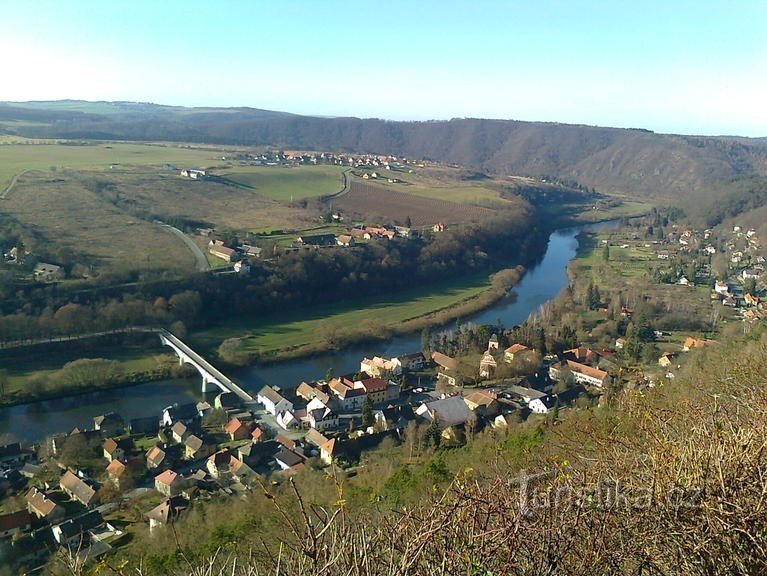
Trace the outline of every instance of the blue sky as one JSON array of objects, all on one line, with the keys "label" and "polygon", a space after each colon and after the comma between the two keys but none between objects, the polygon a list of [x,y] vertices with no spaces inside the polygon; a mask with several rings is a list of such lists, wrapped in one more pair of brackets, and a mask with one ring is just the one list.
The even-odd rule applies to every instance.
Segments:
[{"label": "blue sky", "polygon": [[577,1],[397,1],[217,1],[70,1],[0,0],[0,53],[4,54],[0,100],[41,100],[65,98],[144,101],[194,106],[248,106],[307,114],[421,120],[460,117],[489,117],[647,128],[664,132],[767,136],[767,1]]}]

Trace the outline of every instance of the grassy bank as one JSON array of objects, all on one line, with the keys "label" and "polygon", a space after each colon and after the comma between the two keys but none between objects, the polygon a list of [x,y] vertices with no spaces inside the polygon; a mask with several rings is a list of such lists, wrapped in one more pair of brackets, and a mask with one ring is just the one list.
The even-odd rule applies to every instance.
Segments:
[{"label": "grassy bank", "polygon": [[239,340],[240,361],[277,361],[343,347],[356,342],[385,339],[396,333],[407,333],[442,324],[485,308],[501,298],[521,278],[522,268],[500,271],[492,277],[478,276],[434,287],[421,288],[369,301],[350,301],[314,310],[302,310],[255,320],[237,322],[193,335],[190,339],[193,346],[212,357],[221,342],[233,338]]},{"label": "grassy bank", "polygon": [[[64,348],[54,345],[32,346],[21,352],[6,351],[4,357],[0,358],[0,365],[6,376],[5,386],[0,399],[0,406],[8,406],[74,395],[171,377],[176,374],[177,364],[173,355],[162,353],[146,345],[128,345],[104,342],[84,346],[70,345]],[[108,374],[105,367],[81,366],[83,359],[102,359],[110,365]]]}]

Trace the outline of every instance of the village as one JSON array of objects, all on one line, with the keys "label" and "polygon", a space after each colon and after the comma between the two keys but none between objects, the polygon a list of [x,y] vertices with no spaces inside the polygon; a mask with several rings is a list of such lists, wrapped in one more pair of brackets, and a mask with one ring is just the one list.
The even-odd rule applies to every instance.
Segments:
[{"label": "village", "polygon": [[[330,370],[324,378],[283,388],[264,386],[249,404],[231,392],[221,392],[210,400],[163,407],[153,416],[125,420],[115,411],[94,416],[91,425],[52,437],[36,447],[15,443],[0,447],[0,487],[5,513],[0,516],[0,534],[16,563],[30,568],[43,564],[60,548],[87,558],[97,557],[120,545],[129,531],[162,529],[192,507],[207,500],[245,494],[269,481],[278,483],[307,469],[355,469],[364,451],[373,449],[388,437],[398,443],[415,433],[442,447],[462,445],[469,435],[488,429],[503,432],[529,418],[543,418],[569,407],[595,406],[613,384],[619,363],[614,350],[592,349],[586,345],[547,356],[527,344],[507,341],[503,330],[489,336],[485,352],[453,358],[437,351],[420,351],[390,358],[361,358],[358,372],[336,376]],[[132,518],[125,510],[141,506],[141,516]]]},{"label": "village", "polygon": [[[16,442],[0,447],[0,538],[16,564],[30,568],[44,564],[57,550],[67,550],[91,559],[122,545],[131,532],[161,530],[193,507],[215,499],[235,497],[308,470],[353,472],[360,464],[362,455],[387,440],[402,444],[410,435],[444,448],[463,445],[473,434],[491,430],[501,434],[526,421],[556,419],[560,411],[601,406],[634,376],[648,390],[673,378],[685,355],[717,342],[699,333],[671,333],[657,329],[648,337],[659,344],[657,356],[638,365],[631,358],[632,337],[627,332],[606,345],[593,337],[570,343],[572,348],[550,347],[532,331],[522,338],[518,328],[469,326],[422,341],[422,350],[389,358],[378,356],[360,358],[359,370],[337,376],[330,370],[319,379],[260,388],[249,403],[231,392],[222,392],[198,402],[156,407],[156,414],[129,420],[114,412],[94,416],[91,423],[29,447]],[[735,226],[726,232],[698,231],[666,222],[666,232],[651,226],[643,234],[629,226],[601,235],[596,257],[628,269],[634,266],[682,299],[695,293],[723,321],[742,321],[744,328],[764,318],[764,259],[756,230]],[[308,247],[353,245],[356,240],[369,241],[412,237],[410,227],[364,227],[351,227],[347,235],[321,241],[310,236],[296,238],[296,244]],[[587,313],[599,318],[614,314],[627,323],[635,321],[633,308],[623,303],[611,312],[591,285]],[[221,241],[211,240],[209,250],[234,255]],[[235,262],[245,267],[248,247],[240,245]],[[474,342],[454,344],[468,334]]]}]

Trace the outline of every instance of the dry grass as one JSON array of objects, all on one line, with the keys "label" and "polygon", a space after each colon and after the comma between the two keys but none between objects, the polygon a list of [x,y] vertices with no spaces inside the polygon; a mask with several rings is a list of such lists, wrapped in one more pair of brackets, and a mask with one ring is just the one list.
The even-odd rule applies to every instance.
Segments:
[{"label": "dry grass", "polygon": [[194,259],[188,248],[169,232],[154,224],[129,215],[104,200],[75,179],[41,172],[28,172],[17,183],[12,194],[2,201],[0,207],[23,225],[35,229],[49,242],[72,249],[102,270],[149,270],[179,272],[194,271]]}]

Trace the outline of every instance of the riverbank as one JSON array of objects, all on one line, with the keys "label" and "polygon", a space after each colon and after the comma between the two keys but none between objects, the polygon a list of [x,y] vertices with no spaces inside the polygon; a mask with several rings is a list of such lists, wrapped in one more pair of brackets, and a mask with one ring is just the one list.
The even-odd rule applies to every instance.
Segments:
[{"label": "riverbank", "polygon": [[[512,269],[505,269],[492,274],[476,286],[471,283],[468,287],[443,289],[437,296],[433,292],[427,297],[408,298],[411,294],[403,294],[401,302],[388,299],[359,308],[352,306],[335,314],[327,314],[319,318],[264,325],[262,334],[228,338],[241,344],[235,349],[241,356],[230,363],[237,366],[274,364],[287,360],[308,357],[340,350],[353,345],[386,341],[392,338],[446,325],[450,322],[481,311],[490,307],[502,299],[513,297],[509,292],[524,275],[524,268],[520,266]],[[285,331],[294,330],[291,340],[304,339],[307,341],[289,347],[283,346],[286,338]],[[424,313],[424,299],[429,306]]]},{"label": "riverbank", "polygon": [[141,383],[183,376],[189,372],[183,367],[179,367],[172,354],[159,353],[144,339],[124,335],[112,335],[80,341],[65,341],[0,351],[0,366],[2,370],[0,394],[0,407],[12,406],[86,394],[93,391],[106,390],[130,386]]},{"label": "riverbank", "polygon": [[524,269],[520,267],[501,270],[488,276],[475,276],[436,286],[430,286],[389,296],[342,303],[317,310],[299,310],[253,321],[231,324],[191,335],[188,340],[193,347],[209,357],[217,356],[223,361],[233,366],[271,363],[338,350],[354,344],[387,340],[396,335],[406,334],[447,323],[457,318],[482,310],[506,296],[523,275]]}]

